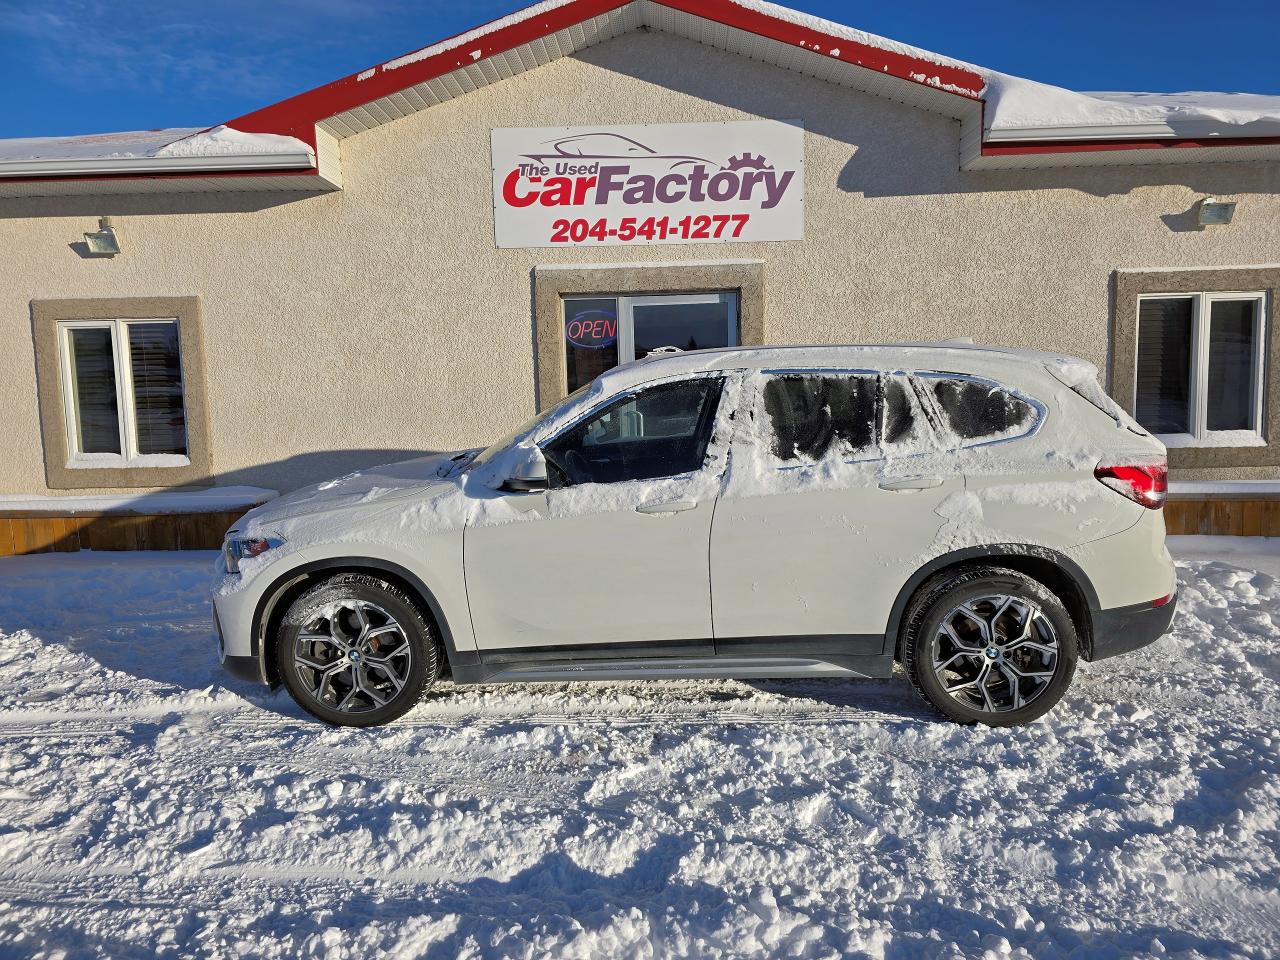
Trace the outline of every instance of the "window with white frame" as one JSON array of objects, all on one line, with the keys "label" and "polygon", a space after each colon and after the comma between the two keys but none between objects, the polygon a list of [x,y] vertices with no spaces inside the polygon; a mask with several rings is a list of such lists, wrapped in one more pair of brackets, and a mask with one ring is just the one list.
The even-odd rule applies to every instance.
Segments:
[{"label": "window with white frame", "polygon": [[1192,294],[1144,295],[1138,299],[1138,329],[1134,408],[1137,421],[1171,447],[1264,445],[1263,428],[1265,314],[1263,293],[1196,293]]},{"label": "window with white frame", "polygon": [[189,465],[185,399],[183,388],[178,323],[176,319],[70,320],[57,324],[68,441],[68,467],[172,467]]}]

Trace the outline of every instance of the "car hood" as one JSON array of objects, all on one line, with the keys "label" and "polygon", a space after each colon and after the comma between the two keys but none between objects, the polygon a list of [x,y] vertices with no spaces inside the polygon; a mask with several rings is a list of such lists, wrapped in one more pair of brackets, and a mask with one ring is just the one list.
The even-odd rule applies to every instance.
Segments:
[{"label": "car hood", "polygon": [[280,522],[323,512],[413,496],[430,496],[454,485],[457,466],[466,456],[477,451],[456,451],[431,455],[364,469],[291,492],[251,510],[237,526],[241,530],[262,530]]}]

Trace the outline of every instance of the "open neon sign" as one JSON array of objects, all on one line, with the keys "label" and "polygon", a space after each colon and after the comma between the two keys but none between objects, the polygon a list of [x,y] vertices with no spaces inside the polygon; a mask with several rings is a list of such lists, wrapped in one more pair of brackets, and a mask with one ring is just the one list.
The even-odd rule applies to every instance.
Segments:
[{"label": "open neon sign", "polygon": [[565,332],[567,340],[575,346],[586,349],[603,349],[615,343],[617,338],[617,318],[614,313],[606,310],[587,310],[575,314],[566,321]]}]

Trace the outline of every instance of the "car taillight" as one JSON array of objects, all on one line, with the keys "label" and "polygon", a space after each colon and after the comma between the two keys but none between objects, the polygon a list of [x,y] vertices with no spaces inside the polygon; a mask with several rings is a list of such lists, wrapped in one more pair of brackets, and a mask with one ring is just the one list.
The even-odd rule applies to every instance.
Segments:
[{"label": "car taillight", "polygon": [[1167,492],[1167,461],[1160,461],[1144,464],[1100,464],[1094,471],[1096,478],[1105,485],[1146,508],[1159,509],[1163,507]]}]

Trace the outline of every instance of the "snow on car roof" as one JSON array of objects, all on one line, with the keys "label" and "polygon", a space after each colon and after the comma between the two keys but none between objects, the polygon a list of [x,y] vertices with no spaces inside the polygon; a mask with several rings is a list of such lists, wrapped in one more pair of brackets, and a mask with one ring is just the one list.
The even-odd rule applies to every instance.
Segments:
[{"label": "snow on car roof", "polygon": [[760,370],[841,368],[848,369],[933,370],[1006,378],[1051,371],[1059,382],[1070,384],[1097,378],[1097,367],[1089,361],[1063,354],[1008,347],[945,342],[887,344],[740,346],[651,355],[607,370],[596,379],[594,393],[611,394],[657,378],[706,371],[738,369]]},{"label": "snow on car roof", "polygon": [[905,342],[884,344],[739,346],[672,353],[652,354],[625,366],[658,365],[674,369],[763,368],[774,366],[820,367],[838,363],[844,365],[861,363],[881,367],[886,365],[912,367],[945,362],[955,363],[963,357],[963,363],[1017,362],[1056,365],[1088,364],[1083,360],[1062,354],[1020,348],[952,342]]}]

